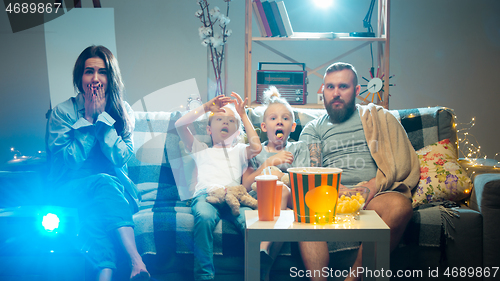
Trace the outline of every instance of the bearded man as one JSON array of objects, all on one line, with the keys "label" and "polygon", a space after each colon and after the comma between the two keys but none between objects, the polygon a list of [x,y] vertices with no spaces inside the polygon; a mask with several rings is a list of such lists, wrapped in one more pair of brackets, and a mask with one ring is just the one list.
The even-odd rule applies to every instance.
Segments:
[{"label": "bearded man", "polygon": [[[404,129],[394,116],[382,107],[371,104],[364,106],[355,104],[355,98],[360,92],[356,70],[351,64],[339,62],[333,64],[328,67],[324,76],[324,88],[323,92],[324,102],[327,113],[308,123],[301,133],[300,140],[306,142],[310,147],[311,166],[322,167],[335,167],[342,168],[341,185],[355,185],[361,182],[370,190],[365,206],[366,210],[374,210],[390,228],[390,246],[391,252],[397,246],[413,213],[411,202],[411,190],[417,185],[420,175],[420,170],[418,158],[410,142]],[[329,254],[326,242],[300,242],[299,247],[305,267],[312,272],[328,267],[329,259]],[[361,244],[353,268],[362,267],[362,246]],[[310,280],[328,280],[323,276],[314,276]],[[359,280],[362,276],[350,276],[345,280]]]}]

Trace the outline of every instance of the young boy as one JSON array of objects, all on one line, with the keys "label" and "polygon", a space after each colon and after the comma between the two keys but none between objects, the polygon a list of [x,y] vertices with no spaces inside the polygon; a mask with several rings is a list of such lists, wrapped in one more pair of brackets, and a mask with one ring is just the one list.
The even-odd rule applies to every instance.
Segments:
[{"label": "young boy", "polygon": [[[236,98],[232,101],[230,97],[220,96],[216,97],[198,108],[187,113],[176,122],[177,131],[188,152],[191,152],[198,169],[198,177],[193,200],[191,205],[194,218],[194,274],[195,280],[213,280],[215,274],[213,262],[213,232],[222,215],[228,217],[240,230],[244,234],[245,226],[244,210],[249,208],[242,207],[239,217],[233,217],[228,208],[220,211],[206,201],[207,194],[211,189],[240,185],[242,175],[247,165],[248,160],[260,153],[262,147],[258,137],[245,111],[244,105],[248,99],[243,102],[240,96],[234,92],[230,95]],[[190,124],[207,111],[211,112],[206,132],[211,136],[213,146],[209,147],[196,139],[186,126]],[[241,122],[243,124],[249,140],[249,145],[235,142],[240,133]],[[234,109],[230,108],[234,104]]]},{"label": "young boy", "polygon": [[[309,150],[306,144],[302,142],[288,142],[289,134],[294,131],[296,126],[293,110],[289,103],[281,97],[276,87],[272,86],[264,92],[264,104],[266,107],[261,125],[262,132],[266,132],[268,140],[262,144],[263,148],[260,154],[251,160],[249,169],[243,174],[243,184],[249,190],[256,176],[261,174],[264,169],[270,166],[276,166],[286,173],[288,168],[293,167],[310,167]],[[286,209],[287,206],[292,208],[291,196],[288,187],[284,186],[282,201],[282,209]]]}]

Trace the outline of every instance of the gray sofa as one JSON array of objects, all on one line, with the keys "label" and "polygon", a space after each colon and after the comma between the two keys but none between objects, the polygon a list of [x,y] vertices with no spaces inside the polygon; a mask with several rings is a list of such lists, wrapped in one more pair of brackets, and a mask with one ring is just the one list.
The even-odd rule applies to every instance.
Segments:
[{"label": "gray sofa", "polygon": [[[193,280],[192,232],[193,218],[188,200],[180,200],[189,197],[196,174],[191,158],[185,154],[173,123],[184,113],[180,112],[135,112],[135,126],[134,136],[135,156],[128,164],[129,174],[140,190],[142,197],[140,209],[134,216],[137,247],[155,280]],[[426,204],[415,208],[413,217],[399,246],[391,255],[391,270],[422,270],[423,276],[417,280],[451,280],[455,278],[426,278],[430,269],[439,269],[440,276],[444,277],[445,269],[473,268],[500,267],[500,239],[497,233],[500,223],[500,173],[492,166],[498,163],[492,160],[483,160],[484,167],[462,159],[460,163],[466,170],[474,184],[471,196],[460,202],[460,206],[455,208],[449,204]],[[6,214],[1,208],[30,204],[45,204],[50,201],[50,196],[43,188],[43,161],[36,160],[32,165],[14,166],[10,165],[0,172],[0,219],[5,220]],[[416,150],[443,139],[450,139],[453,144],[457,138],[452,110],[440,107],[390,111],[400,120]],[[244,238],[231,223],[221,219],[214,233],[214,259],[216,270],[216,280],[244,280]],[[290,276],[290,267],[304,268],[295,243],[286,243],[272,268],[271,280],[301,280]],[[357,249],[347,249],[333,243],[330,246],[330,269],[347,269],[352,265]],[[306,109],[296,109],[297,130],[291,135],[291,139],[297,139],[303,126],[309,121],[324,113],[324,110]],[[193,124],[191,128],[196,133],[199,140],[209,143],[211,138],[205,132],[205,123],[201,120]],[[248,114],[255,127],[259,126],[263,112],[258,109],[248,109]],[[114,280],[126,280],[126,266],[122,265]],[[2,251],[5,241],[1,240],[0,257],[5,255]],[[67,279],[60,280],[84,280],[80,278]],[[265,140],[265,134],[260,133],[261,139]],[[483,278],[469,278],[477,281]],[[5,256],[6,261],[12,258]],[[495,280],[490,276],[487,280]],[[496,279],[500,278],[497,272]]]},{"label": "gray sofa", "polygon": [[[192,161],[183,151],[174,123],[184,113],[178,112],[135,112],[136,124],[134,135],[136,157],[129,164],[129,175],[137,184],[143,197],[140,211],[134,215],[136,237],[138,248],[156,280],[191,280],[193,264],[192,249],[193,245],[191,233],[193,222],[188,200],[179,200],[188,195],[196,174]],[[494,168],[473,166],[469,161],[463,160],[459,163],[465,167],[474,184],[471,196],[455,206],[450,203],[426,204],[415,208],[414,215],[398,248],[391,254],[391,270],[422,270],[423,279],[428,276],[429,269],[438,269],[441,276],[454,267],[500,267],[500,256],[495,249],[500,249],[500,239],[495,233],[500,222],[500,176]],[[441,107],[390,111],[400,120],[416,150],[443,139],[449,139],[454,144],[457,139],[453,110]],[[216,268],[216,280],[243,280],[244,264],[243,254],[244,239],[228,221],[221,220],[214,233],[214,260]],[[298,280],[290,276],[290,267],[304,268],[295,243],[286,243],[272,268],[271,280]],[[346,269],[351,266],[356,254],[356,249],[346,249],[332,243],[330,247],[330,267],[336,269]],[[297,130],[289,137],[297,139],[303,126],[309,121],[324,113],[324,110],[308,109],[296,109]],[[211,143],[205,131],[206,124],[202,120],[195,122],[191,128],[199,140]],[[248,109],[248,114],[256,129],[261,122],[262,111],[258,109]],[[485,164],[494,165],[497,161],[485,160]],[[265,134],[261,134],[261,139],[265,139]],[[495,277],[500,278],[500,273]]]}]

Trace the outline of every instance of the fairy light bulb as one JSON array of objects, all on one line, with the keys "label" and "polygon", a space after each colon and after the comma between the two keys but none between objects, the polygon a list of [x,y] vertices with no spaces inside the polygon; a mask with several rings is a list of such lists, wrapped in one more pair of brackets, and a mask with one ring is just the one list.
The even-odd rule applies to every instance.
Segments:
[{"label": "fairy light bulb", "polygon": [[[467,160],[471,161],[470,157],[487,159],[487,156],[481,153],[481,147],[478,143],[476,137],[469,132],[475,125],[475,117],[473,117],[470,122],[466,123],[460,123],[454,122],[453,126],[457,131],[457,139],[456,144],[458,148],[458,152]],[[459,119],[455,115],[455,120]],[[497,153],[495,157],[499,154]]]}]

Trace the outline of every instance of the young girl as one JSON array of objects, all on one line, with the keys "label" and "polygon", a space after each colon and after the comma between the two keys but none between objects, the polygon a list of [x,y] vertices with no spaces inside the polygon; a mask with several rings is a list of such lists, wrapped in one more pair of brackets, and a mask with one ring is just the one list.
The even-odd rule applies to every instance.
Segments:
[{"label": "young girl", "polygon": [[[215,274],[213,260],[213,232],[222,215],[226,215],[240,230],[244,235],[245,225],[244,208],[251,209],[247,207],[240,208],[240,216],[234,217],[230,212],[229,208],[220,211],[206,201],[207,194],[210,190],[227,186],[241,185],[241,177],[249,159],[260,153],[262,147],[255,131],[244,109],[244,103],[238,94],[232,92],[233,100],[229,97],[221,96],[216,97],[198,108],[191,111],[176,121],[176,127],[180,137],[184,143],[187,151],[192,154],[198,169],[198,174],[194,197],[191,206],[194,217],[194,227],[193,231],[194,241],[194,274],[195,280],[213,280]],[[209,147],[195,139],[187,126],[207,111],[211,111],[207,131],[211,137],[213,146]],[[244,126],[249,140],[249,145],[235,142],[240,133],[241,122]],[[234,107],[230,108],[229,103],[234,103]]]},{"label": "young girl", "polygon": [[[261,125],[262,131],[267,133],[268,141],[262,143],[263,148],[260,154],[259,154],[250,161],[250,166],[243,176],[243,185],[249,190],[256,176],[260,175],[264,169],[270,166],[276,166],[286,173],[289,167],[310,167],[309,149],[306,144],[302,142],[288,142],[289,134],[294,131],[296,126],[293,110],[289,103],[281,97],[276,87],[272,86],[264,92],[264,103],[266,107]],[[271,266],[281,247],[282,243],[261,242],[261,261],[264,274],[268,275]],[[290,188],[283,184],[281,205],[281,209],[287,209],[287,206],[291,208],[293,203],[290,194]]]}]

